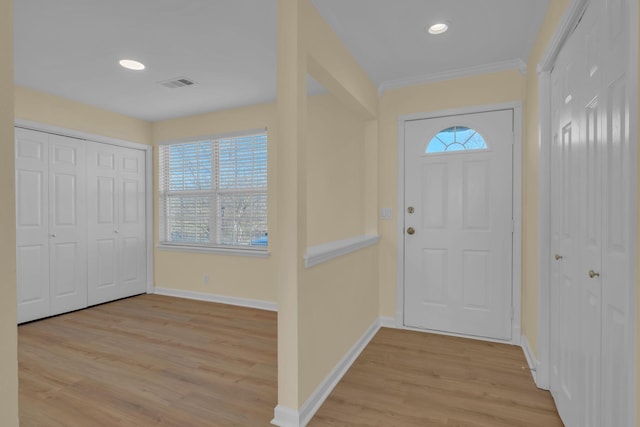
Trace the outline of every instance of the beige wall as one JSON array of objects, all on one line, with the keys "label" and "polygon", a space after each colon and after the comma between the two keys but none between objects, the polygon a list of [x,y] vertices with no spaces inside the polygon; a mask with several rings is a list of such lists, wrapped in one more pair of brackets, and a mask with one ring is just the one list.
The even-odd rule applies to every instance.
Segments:
[{"label": "beige wall", "polygon": [[300,387],[299,400],[302,405],[318,386],[330,373],[378,316],[377,279],[375,267],[378,259],[377,248],[373,246],[308,269],[305,273],[300,291],[299,306],[301,313],[299,326],[300,340]]},{"label": "beige wall", "polygon": [[13,58],[12,5],[11,0],[0,0],[0,199],[2,203],[0,209],[0,340],[0,410],[0,425],[10,427],[18,427],[18,400],[16,302],[15,215],[14,172],[13,101]]},{"label": "beige wall", "polygon": [[107,137],[145,144],[151,144],[151,123],[71,100],[19,86],[15,86],[15,114],[16,118]]},{"label": "beige wall", "polygon": [[[278,119],[279,129],[278,164],[279,178],[277,203],[280,232],[277,237],[279,326],[278,332],[279,374],[279,406],[297,411],[375,319],[377,312],[377,253],[375,246],[306,270],[303,260],[308,246],[331,239],[351,237],[374,229],[372,219],[375,214],[376,182],[364,179],[376,171],[376,166],[369,163],[377,158],[368,151],[377,149],[375,122],[378,106],[375,88],[366,75],[313,6],[309,0],[279,0],[278,59]],[[346,189],[338,188],[330,195],[326,172],[343,166],[342,160],[329,152],[343,148],[353,164],[351,169],[336,171],[340,179],[346,179],[349,183]],[[323,84],[335,99],[307,100],[305,84],[307,73]],[[334,211],[342,209],[345,202],[359,212],[347,212],[344,225]],[[348,199],[347,191],[362,188],[357,201]],[[325,141],[327,137],[338,138],[342,141]],[[357,141],[345,140],[345,136],[356,137]],[[362,158],[356,161],[357,151],[362,153]],[[347,230],[356,227],[359,232]]]},{"label": "beige wall", "polygon": [[378,161],[379,203],[380,207],[393,208],[394,214],[393,220],[380,220],[379,227],[381,236],[379,272],[380,288],[380,316],[396,317],[397,261],[397,222],[402,213],[397,212],[398,190],[397,186],[398,180],[397,158],[398,146],[398,120],[401,115],[430,112],[524,100],[525,77],[516,70],[512,70],[459,79],[439,82],[386,91],[381,98],[379,132],[380,136]]},{"label": "beige wall", "polygon": [[[377,261],[377,247],[370,247],[357,252],[305,270],[301,276],[298,301],[300,314],[299,333],[300,392],[299,401],[303,404],[378,316]],[[307,138],[307,231],[308,246],[339,240],[364,234],[366,216],[364,207],[366,155],[367,148],[366,131],[367,123],[362,116],[343,104],[335,95],[312,96],[308,101]]]},{"label": "beige wall", "polygon": [[364,176],[363,169],[365,161],[365,123],[357,117],[353,111],[345,107],[335,96],[329,95],[310,97],[308,105],[309,114],[308,125],[309,142],[307,156],[307,242],[309,246],[340,240],[364,234],[365,230],[364,215]]},{"label": "beige wall", "polygon": [[[266,259],[243,256],[220,255],[161,250],[155,249],[155,285],[158,287],[274,302],[277,300],[276,266],[273,257],[273,251],[271,247],[272,256]],[[163,141],[202,136],[208,136],[232,132],[267,128],[269,167],[268,174],[269,200],[275,200],[277,181],[277,171],[276,148],[277,144],[276,119],[276,103],[270,103],[158,122],[152,124],[154,144]],[[277,220],[275,203],[270,203],[268,214],[269,236],[277,236]],[[154,176],[154,194],[155,206],[158,206],[157,172]],[[157,150],[154,150],[154,166],[158,164]],[[154,212],[155,224],[159,224],[157,208]],[[158,229],[156,225],[154,242],[158,242]],[[208,284],[204,280],[204,275],[208,275]]]}]

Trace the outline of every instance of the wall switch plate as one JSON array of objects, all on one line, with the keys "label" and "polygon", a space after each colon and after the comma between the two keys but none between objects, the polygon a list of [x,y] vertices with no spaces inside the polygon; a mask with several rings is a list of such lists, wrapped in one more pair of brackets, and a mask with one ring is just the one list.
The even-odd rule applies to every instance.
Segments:
[{"label": "wall switch plate", "polygon": [[388,220],[393,218],[393,209],[391,208],[381,208],[380,213],[380,218],[384,220]]}]

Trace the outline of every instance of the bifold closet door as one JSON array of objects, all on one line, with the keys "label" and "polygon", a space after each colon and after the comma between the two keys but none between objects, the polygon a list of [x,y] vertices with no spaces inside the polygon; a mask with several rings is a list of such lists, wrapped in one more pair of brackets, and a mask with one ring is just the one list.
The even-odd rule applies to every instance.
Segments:
[{"label": "bifold closet door", "polygon": [[85,141],[19,128],[15,128],[16,158],[16,235],[18,314],[18,323],[87,307],[87,296],[86,279],[87,271],[85,191]]},{"label": "bifold closet door", "polygon": [[89,262],[88,267],[88,296],[89,306],[145,292],[146,288],[145,173],[145,153],[139,150],[94,143],[88,143],[87,149],[88,221]]},{"label": "bifold closet door", "polygon": [[48,186],[48,134],[15,128],[15,168],[16,190],[16,227],[17,289],[18,323],[25,322],[50,315],[49,272],[49,207],[47,190]]},{"label": "bifold closet door", "polygon": [[49,135],[49,215],[50,259],[49,282],[51,302],[51,316],[87,307],[87,269],[86,198],[85,141],[56,135]]}]

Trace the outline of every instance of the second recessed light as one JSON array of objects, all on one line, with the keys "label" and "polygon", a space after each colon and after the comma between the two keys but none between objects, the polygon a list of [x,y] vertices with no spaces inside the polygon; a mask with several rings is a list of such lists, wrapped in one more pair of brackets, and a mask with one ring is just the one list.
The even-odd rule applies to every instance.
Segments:
[{"label": "second recessed light", "polygon": [[427,27],[427,29],[426,29],[428,33],[433,35],[437,35],[441,34],[445,32],[449,29],[449,23],[445,22],[438,22]]},{"label": "second recessed light", "polygon": [[125,68],[136,71],[140,71],[146,69],[145,65],[137,61],[129,59],[123,59],[119,61],[120,65]]}]

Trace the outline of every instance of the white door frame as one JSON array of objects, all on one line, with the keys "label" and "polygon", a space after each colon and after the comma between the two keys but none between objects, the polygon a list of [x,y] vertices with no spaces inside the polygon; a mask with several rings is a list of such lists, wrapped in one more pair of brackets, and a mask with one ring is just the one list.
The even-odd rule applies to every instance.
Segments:
[{"label": "white door frame", "polygon": [[130,148],[140,150],[145,153],[145,174],[146,198],[145,202],[146,216],[146,270],[146,293],[154,293],[154,280],[153,271],[154,259],[153,246],[154,238],[153,215],[153,155],[152,146],[80,131],[41,123],[27,120],[15,119],[14,126],[52,134],[92,141],[116,146]]},{"label": "white door frame", "polygon": [[[551,241],[550,228],[551,205],[550,178],[551,164],[550,159],[552,135],[551,106],[551,72],[561,49],[589,4],[589,0],[571,0],[538,66],[539,98],[539,130],[538,211],[538,360],[536,362],[536,381],[538,388],[549,389],[550,383],[550,279]],[[633,211],[630,217],[636,219],[631,225],[630,235],[637,236],[636,228],[638,215],[637,209],[638,147],[637,95],[638,71],[638,1],[631,1],[629,19],[629,91],[629,132],[631,156],[632,161],[630,167],[632,181],[630,199]],[[626,372],[633,378],[628,391],[630,402],[636,402],[636,330],[636,283],[635,266],[633,266],[634,277],[629,290],[630,337],[631,349],[635,357],[630,357]],[[636,260],[636,240],[634,237],[631,249],[632,259]],[[629,406],[631,412],[628,419],[635,420],[636,416],[635,404]]]},{"label": "white door frame", "polygon": [[512,204],[514,224],[513,241],[512,298],[513,315],[512,320],[512,337],[510,341],[483,339],[488,341],[507,342],[518,346],[521,341],[521,238],[522,162],[522,104],[518,102],[505,103],[421,113],[400,116],[398,120],[398,193],[397,216],[397,274],[395,327],[407,329],[404,324],[404,268],[404,216],[405,202],[404,198],[405,186],[405,136],[404,128],[407,121],[426,119],[511,109],[513,113],[514,126],[513,163],[513,191]]}]

